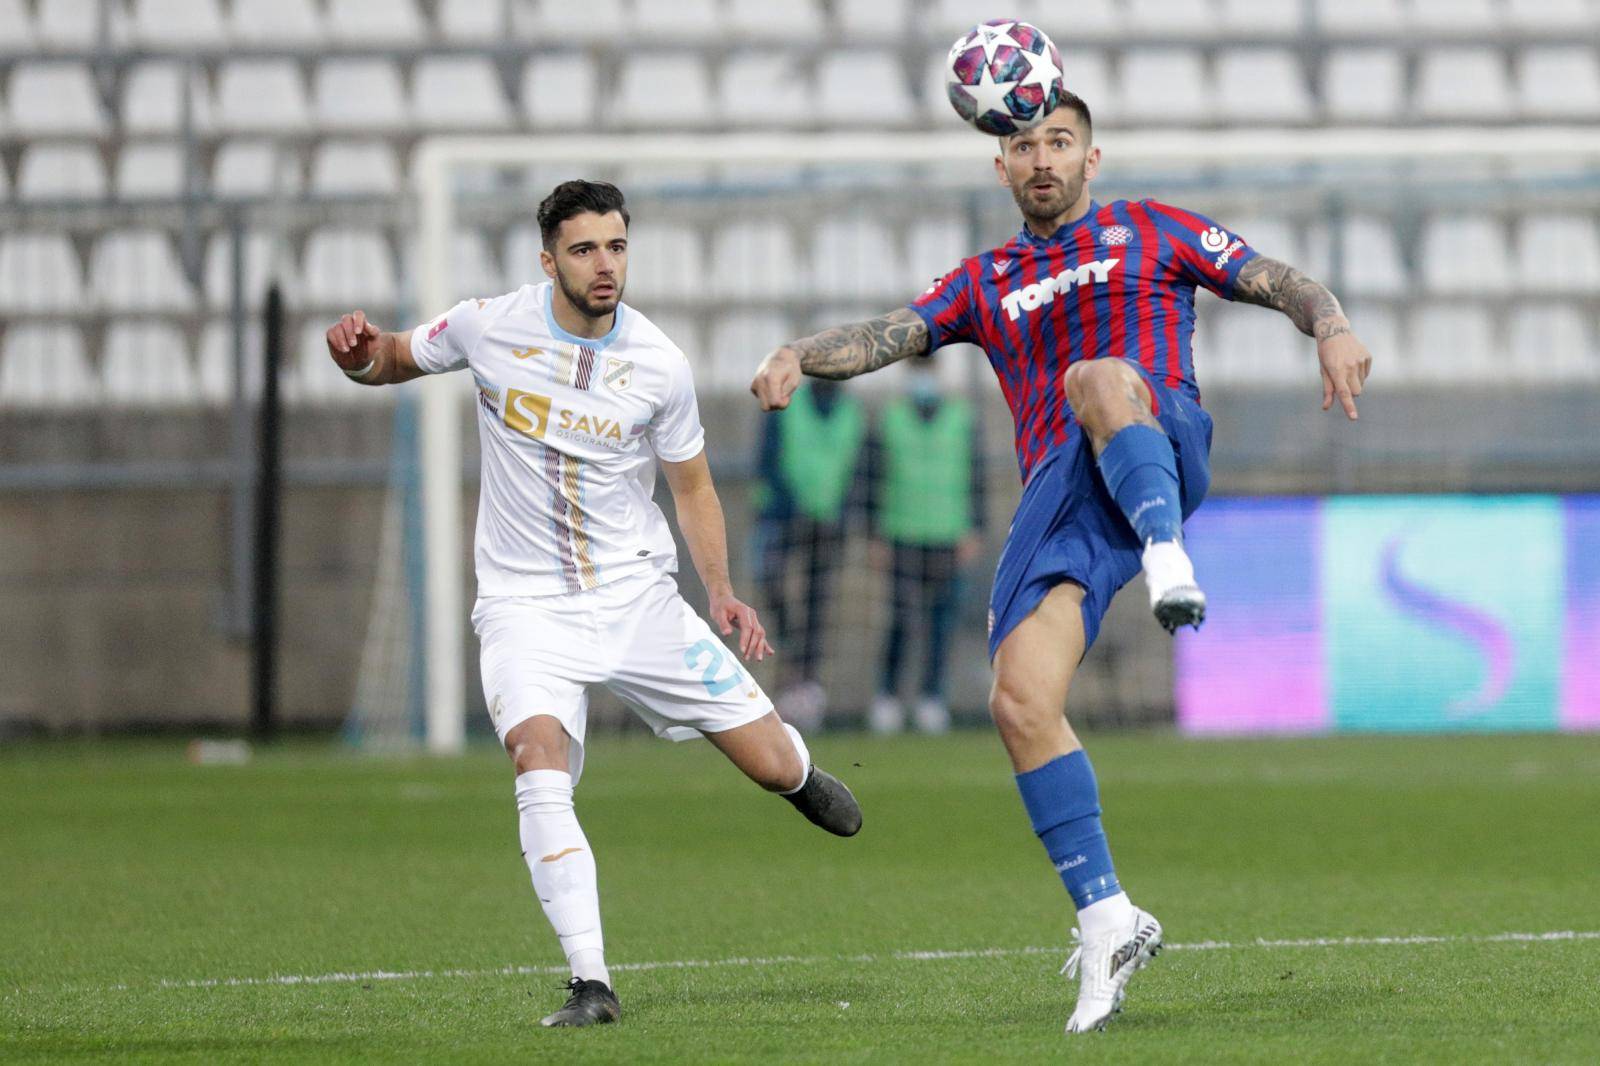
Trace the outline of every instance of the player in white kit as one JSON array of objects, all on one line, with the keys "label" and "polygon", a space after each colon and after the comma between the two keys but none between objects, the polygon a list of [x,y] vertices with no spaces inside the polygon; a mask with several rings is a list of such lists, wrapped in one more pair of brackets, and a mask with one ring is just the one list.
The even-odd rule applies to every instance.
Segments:
[{"label": "player in white kit", "polygon": [[573,968],[566,1005],[542,1020],[545,1026],[580,1026],[617,1020],[621,1013],[604,960],[594,857],[573,810],[573,789],[583,765],[588,686],[602,683],[625,700],[658,735],[680,740],[704,735],[760,786],[783,795],[814,823],[840,836],[852,836],[862,824],[859,807],[843,783],[811,765],[805,744],[714,631],[677,593],[675,542],[651,494],[657,462],[667,477],[684,539],[708,594],[710,621],[724,637],[738,629],[740,655],[759,660],[772,651],[755,611],[735,597],[729,580],[724,519],[707,463],[690,365],[682,352],[643,315],[620,301],[626,281],[628,213],[621,192],[607,183],[572,181],[560,184],[538,208],[546,282],[490,299],[466,300],[414,331],[383,333],[357,310],[326,333],[331,356],[350,378],[367,385],[397,384],[426,374],[468,369],[476,382],[482,470],[475,548],[478,596],[472,619],[480,640],[482,685],[496,731],[514,762],[522,849],[538,896]]}]

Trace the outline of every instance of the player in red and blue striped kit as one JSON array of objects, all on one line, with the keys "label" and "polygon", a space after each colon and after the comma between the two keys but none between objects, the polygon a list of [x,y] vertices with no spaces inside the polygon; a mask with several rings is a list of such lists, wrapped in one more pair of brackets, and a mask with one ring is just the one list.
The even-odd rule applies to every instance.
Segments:
[{"label": "player in red and blue striped kit", "polygon": [[832,379],[852,376],[956,342],[974,343],[986,351],[1013,414],[1024,491],[997,569],[990,605],[991,713],[1010,756],[1029,819],[1077,908],[1082,943],[1067,964],[1080,974],[1079,997],[1066,1031],[1098,1030],[1121,1005],[1127,981],[1160,948],[1161,924],[1131,903],[1117,879],[1106,843],[1093,768],[1064,715],[1070,681],[1116,591],[1144,570],[1154,614],[1169,631],[1203,622],[1206,603],[1182,544],[1181,527],[1208,490],[1212,422],[1202,407],[1192,359],[1195,289],[1202,285],[1221,297],[1276,308],[1317,341],[1325,411],[1337,400],[1351,421],[1372,360],[1328,289],[1287,264],[1256,253],[1243,239],[1207,218],[1155,201],[1096,203],[1088,193],[1101,161],[1087,104],[1072,94],[1039,127],[1002,139],[995,170],[1020,207],[1026,226],[1003,247],[967,259],[906,308],[789,343],[766,357],[751,386],[765,410],[785,407],[803,373]]}]

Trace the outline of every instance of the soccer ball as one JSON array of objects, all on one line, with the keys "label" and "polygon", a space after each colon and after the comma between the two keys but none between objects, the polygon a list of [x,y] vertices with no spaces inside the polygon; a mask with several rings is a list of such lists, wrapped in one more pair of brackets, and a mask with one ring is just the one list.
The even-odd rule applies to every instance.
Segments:
[{"label": "soccer ball", "polygon": [[947,95],[958,114],[979,131],[996,137],[1014,134],[1035,126],[1060,105],[1065,92],[1060,54],[1051,40],[1034,25],[1012,19],[996,19],[980,24],[956,41],[949,53],[946,71]]}]

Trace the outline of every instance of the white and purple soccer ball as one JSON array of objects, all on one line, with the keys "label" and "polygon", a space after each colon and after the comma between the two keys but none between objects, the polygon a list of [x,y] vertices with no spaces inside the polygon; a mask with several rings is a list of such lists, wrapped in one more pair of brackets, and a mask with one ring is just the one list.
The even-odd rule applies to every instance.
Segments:
[{"label": "white and purple soccer ball", "polygon": [[1006,136],[1034,127],[1061,104],[1065,91],[1060,54],[1053,42],[1036,26],[1014,19],[996,19],[980,24],[956,41],[949,53],[946,72],[947,95],[958,114],[979,131],[994,136]]}]

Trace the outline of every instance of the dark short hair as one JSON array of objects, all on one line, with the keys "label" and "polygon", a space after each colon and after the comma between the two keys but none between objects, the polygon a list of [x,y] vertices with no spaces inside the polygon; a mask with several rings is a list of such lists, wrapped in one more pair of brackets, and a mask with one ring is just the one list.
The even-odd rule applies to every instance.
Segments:
[{"label": "dark short hair", "polygon": [[592,212],[603,215],[613,212],[619,212],[626,228],[629,222],[629,215],[622,192],[612,183],[577,179],[561,183],[540,203],[536,214],[543,246],[548,251],[553,251],[557,232],[563,222],[583,213]]}]

